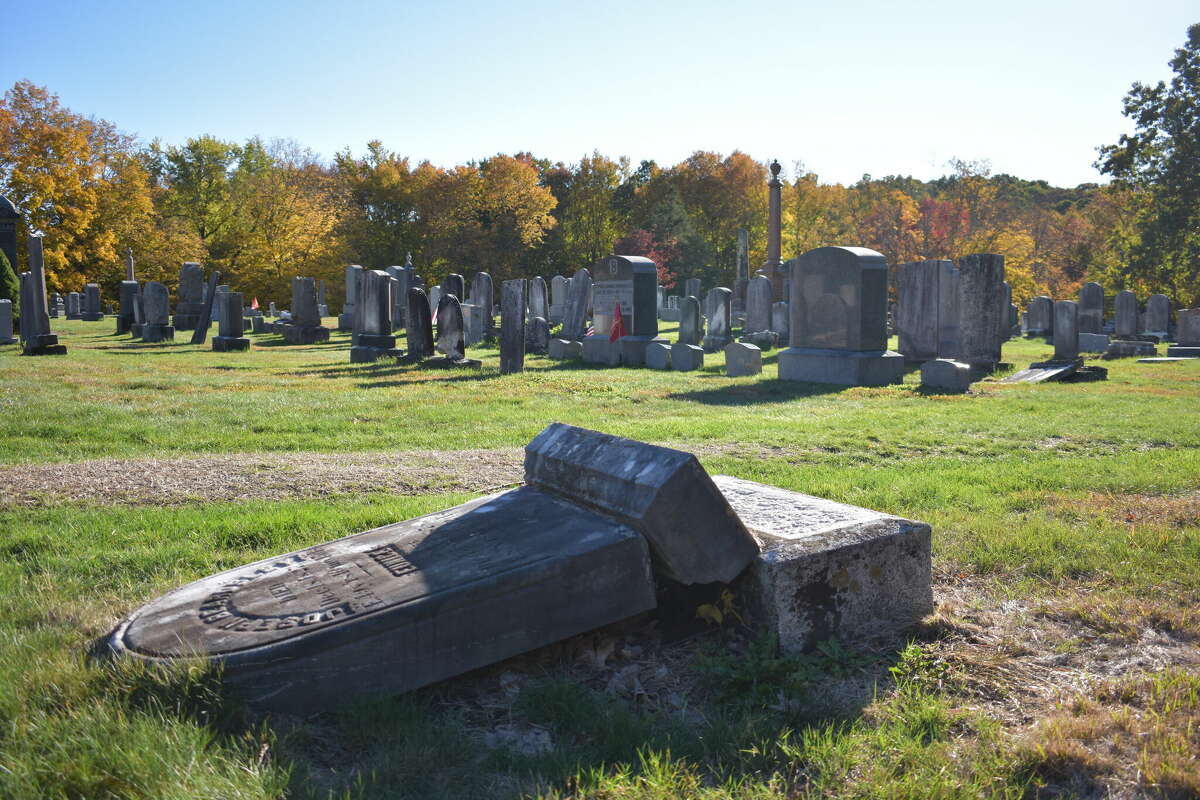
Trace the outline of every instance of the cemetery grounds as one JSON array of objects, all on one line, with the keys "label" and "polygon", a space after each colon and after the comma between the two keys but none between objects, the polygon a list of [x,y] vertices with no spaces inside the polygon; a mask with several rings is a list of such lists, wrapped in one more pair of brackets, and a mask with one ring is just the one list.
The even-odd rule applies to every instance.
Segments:
[{"label": "cemetery grounds", "polygon": [[[721,354],[709,354],[701,373],[614,369],[527,356],[525,373],[499,376],[496,346],[471,349],[483,369],[455,371],[347,363],[348,333],[334,332],[328,345],[286,346],[276,335],[253,335],[250,353],[214,353],[206,346],[137,343],[115,337],[110,317],[102,323],[55,320],[69,355],[35,358],[0,349],[0,796],[15,798],[525,797],[1195,797],[1200,789],[1200,361],[1150,364],[1111,360],[1107,382],[1076,384],[977,384],[968,396],[923,393],[915,371],[898,387],[848,389],[777,381],[774,350],[760,378],[726,379]],[[675,613],[673,631],[644,618],[598,631],[411,694],[307,718],[260,715],[220,696],[215,676],[195,667],[164,675],[89,660],[87,648],[123,615],[169,589],[219,570],[446,507],[521,482],[521,447],[553,420],[695,452],[707,469],[931,523],[937,613],[894,638],[862,643],[828,642],[807,657],[783,657],[748,625],[735,594],[715,594]],[[1019,368],[1052,354],[1045,341],[1015,339],[1003,356]]]}]

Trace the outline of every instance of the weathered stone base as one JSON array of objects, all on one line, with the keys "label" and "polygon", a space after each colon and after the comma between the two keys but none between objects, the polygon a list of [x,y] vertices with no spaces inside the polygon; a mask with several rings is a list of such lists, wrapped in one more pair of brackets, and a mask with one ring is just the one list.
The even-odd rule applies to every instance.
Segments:
[{"label": "weathered stone base", "polygon": [[551,360],[574,360],[582,358],[582,344],[578,341],[556,338],[550,340],[548,348],[548,355]]},{"label": "weathered stone base", "polygon": [[57,335],[53,334],[41,334],[33,338],[25,343],[23,350],[23,355],[62,355],[67,353],[67,349],[65,345],[59,344]]},{"label": "weathered stone base", "polygon": [[337,330],[342,331],[353,331],[354,327],[354,314],[350,313],[343,313],[338,316],[338,321]]},{"label": "weathered stone base", "polygon": [[695,345],[681,344],[677,343],[671,346],[671,367],[676,371],[694,371],[704,368],[704,352],[702,348]]},{"label": "weathered stone base", "polygon": [[141,330],[141,340],[148,343],[153,343],[165,341],[173,341],[175,332],[175,327],[167,325],[159,325],[143,324]]},{"label": "weathered stone base", "polygon": [[779,341],[779,337],[777,333],[773,331],[759,331],[745,334],[739,337],[738,341],[747,344],[751,344],[757,347],[761,350],[770,350],[776,347]]},{"label": "weathered stone base", "polygon": [[1110,342],[1109,338],[1106,334],[1092,333],[1078,333],[1078,346],[1080,352],[1095,353],[1104,353],[1107,349]]},{"label": "weathered stone base", "polygon": [[267,322],[263,316],[252,316],[251,332],[257,334],[266,332],[267,328],[266,329]]},{"label": "weathered stone base", "polygon": [[1110,342],[1108,347],[1102,357],[1106,359],[1153,356],[1157,354],[1155,343],[1133,340],[1115,340]]},{"label": "weathered stone base", "polygon": [[330,332],[328,328],[323,326],[309,327],[303,327],[290,324],[284,324],[280,332],[285,340],[290,344],[311,344],[329,341]]},{"label": "weathered stone base", "polygon": [[399,356],[394,347],[387,348],[364,346],[359,345],[350,347],[350,363],[373,363],[386,356],[395,355]]},{"label": "weathered stone base", "polygon": [[116,320],[116,335],[123,335],[129,333],[135,323],[134,322],[132,316],[118,316]]},{"label": "weathered stone base", "polygon": [[68,320],[79,320],[83,317],[79,314],[75,314],[67,313],[64,317]]},{"label": "weathered stone base", "polygon": [[250,346],[250,340],[247,338],[214,336],[212,342],[212,350],[218,352],[247,351]]},{"label": "weathered stone base", "polygon": [[94,322],[103,320],[105,315],[101,312],[85,312],[80,315],[80,319],[84,321]]},{"label": "weathered stone base", "polygon": [[722,351],[732,342],[732,338],[728,336],[708,336],[706,335],[701,342],[701,346],[704,351],[708,353],[712,353]]},{"label": "weathered stone base", "polygon": [[1200,357],[1200,346],[1173,345],[1167,348],[1167,355],[1172,357],[1191,358]]},{"label": "weathered stone base", "polygon": [[295,714],[343,706],[352,697],[406,692],[638,614],[656,606],[647,544],[633,529],[546,492],[525,487],[227,571],[179,588],[134,612],[105,640],[110,653],[153,664],[172,662],[198,653],[222,668],[222,679],[233,692],[258,705]]},{"label": "weathered stone base", "polygon": [[8,338],[0,338],[0,345],[11,345],[19,343],[19,338],[6,337]]},{"label": "weathered stone base", "polygon": [[759,544],[761,553],[734,586],[738,597],[745,597],[753,615],[771,629],[786,652],[803,652],[832,637],[846,642],[896,632],[915,623],[933,611],[931,580],[931,528],[926,524],[719,474],[712,479]]},{"label": "weathered stone base", "polygon": [[961,393],[969,390],[971,383],[971,370],[968,364],[948,359],[933,359],[925,362],[921,368],[921,384],[923,388],[950,393]]},{"label": "weathered stone base", "polygon": [[174,314],[173,321],[173,325],[176,330],[194,330],[200,323],[200,313],[181,313]]},{"label": "weathered stone base", "polygon": [[658,343],[667,344],[666,340],[660,337],[640,336],[626,336],[620,338],[615,344],[619,357],[619,363],[626,366],[635,367],[644,366],[646,361],[646,349],[652,343]]},{"label": "weathered stone base", "polygon": [[902,382],[905,358],[900,354],[890,351],[846,351],[826,349],[789,347],[778,354],[779,379],[785,380],[851,386],[880,386]]},{"label": "weathered stone base", "polygon": [[661,342],[655,342],[648,345],[645,351],[645,366],[652,369],[665,370],[671,369],[672,348],[665,343]]},{"label": "weathered stone base", "polygon": [[731,377],[747,377],[761,374],[762,368],[762,352],[760,348],[752,344],[740,342],[732,342],[723,349],[726,360],[726,376]]},{"label": "weathered stone base", "polygon": [[448,356],[439,356],[427,359],[421,362],[421,367],[432,368],[443,368],[447,369],[464,368],[477,368],[481,367],[481,361],[467,358],[455,359]]},{"label": "weathered stone base", "polygon": [[582,354],[584,362],[603,364],[610,366],[619,366],[621,354],[615,343],[610,342],[607,336],[588,336],[582,341]]}]

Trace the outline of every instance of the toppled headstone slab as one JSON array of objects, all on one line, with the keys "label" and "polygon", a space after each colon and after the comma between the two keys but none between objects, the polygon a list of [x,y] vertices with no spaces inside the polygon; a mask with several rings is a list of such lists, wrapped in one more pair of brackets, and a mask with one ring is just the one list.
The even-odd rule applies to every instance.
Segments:
[{"label": "toppled headstone slab", "polygon": [[554,422],[526,446],[525,471],[527,484],[553,492],[617,518],[646,537],[657,565],[667,577],[684,584],[732,581],[756,556],[759,548],[694,455]]},{"label": "toppled headstone slab", "polygon": [[712,480],[760,545],[761,552],[743,578],[741,595],[778,638],[781,647],[790,652],[801,652],[831,637],[849,641],[887,632],[915,623],[933,610],[931,583],[931,529],[927,524],[719,474]]},{"label": "toppled headstone slab", "polygon": [[629,527],[548,493],[524,486],[436,513],[267,559],[190,583],[144,606],[119,625],[106,641],[111,652],[154,663],[198,657],[220,664],[226,685],[248,700],[264,707],[299,712],[334,706],[354,696],[408,691],[637,614],[656,606],[646,541]]}]

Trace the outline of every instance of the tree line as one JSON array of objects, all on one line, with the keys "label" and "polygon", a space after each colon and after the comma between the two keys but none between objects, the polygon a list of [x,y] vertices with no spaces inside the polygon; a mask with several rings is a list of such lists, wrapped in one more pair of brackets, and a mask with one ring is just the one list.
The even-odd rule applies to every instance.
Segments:
[{"label": "tree line", "polygon": [[[347,149],[326,160],[292,140],[230,142],[203,134],[178,145],[140,141],[106,120],[85,117],[63,106],[47,88],[19,80],[0,101],[0,189],[24,214],[23,233],[43,233],[48,285],[55,291],[79,291],[86,282],[100,282],[110,298],[123,274],[123,253],[132,247],[142,280],[160,280],[174,288],[182,261],[199,261],[250,296],[287,303],[292,275],[326,279],[335,309],[341,300],[343,264],[356,263],[373,268],[404,263],[407,253],[426,278],[487,269],[495,280],[570,273],[611,252],[648,256],[658,263],[663,284],[698,276],[706,286],[731,284],[735,273],[737,230],[749,230],[751,271],[766,258],[768,166],[743,153],[698,152],[671,166],[592,153],[569,165],[525,153],[499,154],[451,168],[416,162],[374,140],[360,154]],[[1197,122],[1200,25],[1172,63],[1179,77],[1170,87],[1135,85],[1125,103],[1141,134],[1102,150],[1097,166],[1117,180],[1066,188],[991,172],[986,162],[955,160],[946,176],[927,181],[902,176],[864,177],[852,184],[828,183],[795,161],[782,188],[784,258],[827,244],[861,245],[881,251],[891,264],[977,252],[1002,252],[1017,303],[1040,294],[1069,298],[1089,279],[1144,295],[1160,290],[1186,305],[1200,301],[1200,178]],[[1190,113],[1191,130],[1169,116]]]}]

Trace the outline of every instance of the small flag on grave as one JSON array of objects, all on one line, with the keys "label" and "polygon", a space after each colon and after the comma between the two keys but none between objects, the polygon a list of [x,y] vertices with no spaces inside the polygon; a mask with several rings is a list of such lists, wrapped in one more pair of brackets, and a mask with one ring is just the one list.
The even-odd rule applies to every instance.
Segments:
[{"label": "small flag on grave", "polygon": [[259,302],[255,296],[251,303],[250,308],[254,310],[260,309]]},{"label": "small flag on grave", "polygon": [[621,310],[621,305],[619,302],[615,304],[613,319],[610,336],[610,342],[615,342],[622,337],[627,335],[626,329]]}]

